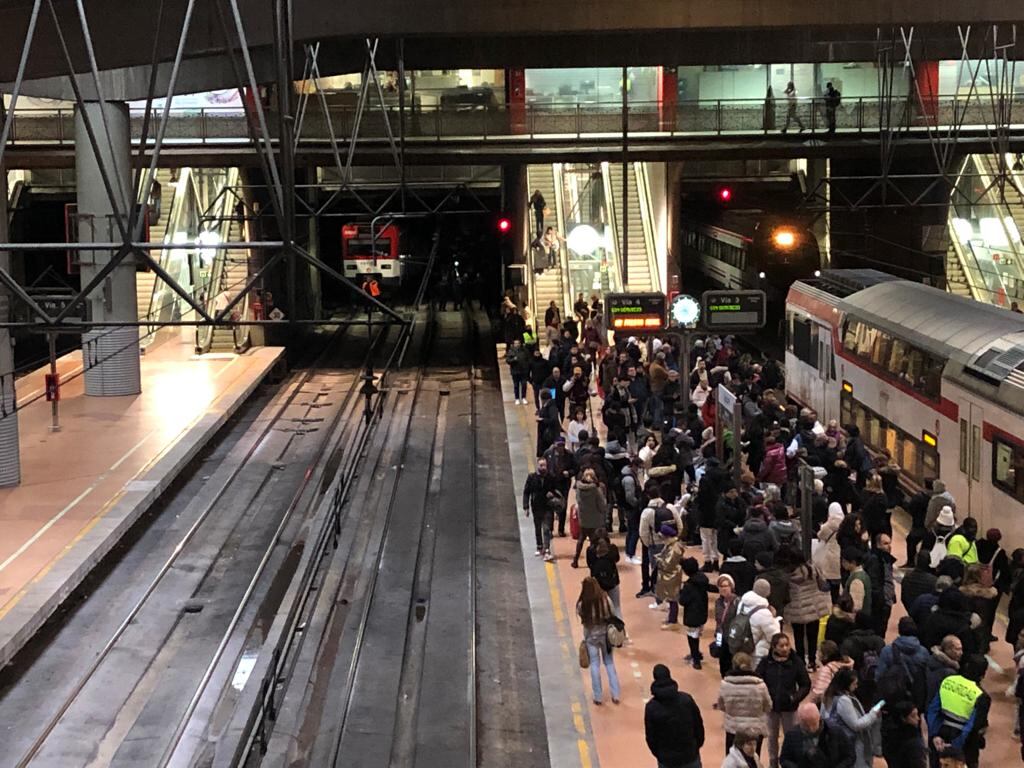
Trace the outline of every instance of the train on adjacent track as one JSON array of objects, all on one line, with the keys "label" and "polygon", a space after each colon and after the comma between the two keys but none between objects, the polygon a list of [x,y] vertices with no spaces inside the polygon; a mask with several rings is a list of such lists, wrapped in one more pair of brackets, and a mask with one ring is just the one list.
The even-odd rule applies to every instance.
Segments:
[{"label": "train on adjacent track", "polygon": [[342,269],[344,276],[358,283],[369,276],[375,277],[382,287],[388,289],[398,288],[402,283],[407,253],[403,250],[404,242],[402,230],[395,224],[378,225],[375,238],[372,234],[371,224],[352,223],[343,225],[341,232]]},{"label": "train on adjacent track", "polygon": [[766,292],[769,307],[781,308],[792,281],[816,276],[822,266],[817,238],[804,221],[798,217],[771,213],[760,210],[721,211],[711,222],[684,217],[681,224],[682,267],[694,269],[718,287],[732,289],[760,289]]},{"label": "train on adjacent track", "polygon": [[818,278],[795,281],[786,301],[786,349],[787,391],[793,399],[816,410],[821,420],[838,419],[843,425],[857,425],[868,448],[876,452],[889,451],[911,486],[921,486],[927,478],[941,478],[956,500],[958,520],[968,515],[979,520],[980,528],[999,527],[1012,547],[1024,545],[1024,315],[981,303],[919,283],[899,279],[875,270],[824,270]]}]

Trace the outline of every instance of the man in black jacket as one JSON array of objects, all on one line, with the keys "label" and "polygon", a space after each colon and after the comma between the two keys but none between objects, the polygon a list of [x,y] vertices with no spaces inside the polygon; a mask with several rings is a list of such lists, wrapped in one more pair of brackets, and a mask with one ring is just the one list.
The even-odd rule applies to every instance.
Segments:
[{"label": "man in black jacket", "polygon": [[797,726],[786,733],[779,760],[781,768],[853,768],[856,757],[854,746],[841,730],[830,728],[828,724],[822,721],[817,706],[809,702],[804,702],[797,708]]},{"label": "man in black jacket", "polygon": [[564,505],[564,498],[559,491],[558,483],[548,472],[547,461],[542,458],[537,460],[536,471],[528,475],[523,492],[523,512],[528,517],[533,513],[536,543],[535,556],[543,556],[547,559],[553,559],[550,554],[550,541],[552,532],[554,513],[559,504]]},{"label": "man in black jacket", "polygon": [[[542,457],[546,459],[548,471],[555,480],[558,489],[564,499],[568,499],[569,491],[572,477],[577,474],[577,465],[575,457],[566,449],[564,438],[559,436],[545,452]],[[563,505],[558,514],[558,536],[565,536],[565,508]]]},{"label": "man in black jacket", "polygon": [[911,526],[906,538],[907,556],[906,561],[902,567],[907,568],[912,567],[916,561],[916,554],[919,546],[927,533],[925,524],[928,506],[934,492],[932,478],[926,478],[924,482],[924,489],[917,492],[910,499],[907,506],[907,511],[911,519]]},{"label": "man in black jacket", "polygon": [[704,725],[699,708],[690,695],[679,691],[677,683],[673,680],[667,667],[658,663],[653,669],[652,697],[645,706],[645,734],[648,747],[657,760],[660,768],[700,768],[700,750],[705,740]]}]

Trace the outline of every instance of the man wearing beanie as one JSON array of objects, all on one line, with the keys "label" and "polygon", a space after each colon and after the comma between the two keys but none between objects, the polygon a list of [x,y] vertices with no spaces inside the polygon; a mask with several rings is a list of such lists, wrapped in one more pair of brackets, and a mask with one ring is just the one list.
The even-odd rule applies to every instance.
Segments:
[{"label": "man wearing beanie", "polygon": [[704,725],[699,708],[689,694],[679,691],[677,683],[672,679],[669,669],[664,665],[658,664],[653,667],[653,680],[651,687],[652,698],[647,702],[645,710],[645,736],[648,747],[657,760],[659,768],[700,768],[700,750],[704,743]]}]

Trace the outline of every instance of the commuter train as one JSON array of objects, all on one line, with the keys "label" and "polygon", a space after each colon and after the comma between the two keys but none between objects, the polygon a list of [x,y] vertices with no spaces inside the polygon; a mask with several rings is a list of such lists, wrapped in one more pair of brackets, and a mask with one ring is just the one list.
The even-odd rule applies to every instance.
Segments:
[{"label": "commuter train", "polygon": [[341,239],[343,274],[353,281],[360,282],[368,275],[376,277],[382,287],[396,288],[402,281],[405,256],[402,252],[402,232],[395,224],[388,224],[378,227],[375,242],[371,235],[370,224],[346,224],[342,226]]},{"label": "commuter train", "polygon": [[820,253],[816,237],[804,223],[794,218],[757,211],[726,211],[712,224],[684,218],[682,224],[683,269],[694,268],[719,287],[737,289],[760,289],[765,291],[769,305],[780,309],[790,285],[796,280],[815,276],[820,269]]},{"label": "commuter train", "polygon": [[786,303],[786,363],[788,395],[817,411],[820,420],[838,419],[842,425],[856,424],[869,450],[888,449],[912,485],[920,486],[926,478],[942,478],[956,500],[959,520],[968,515],[977,518],[982,529],[999,527],[1012,547],[1024,545],[1024,316],[873,270],[825,270],[818,278],[794,282]]}]

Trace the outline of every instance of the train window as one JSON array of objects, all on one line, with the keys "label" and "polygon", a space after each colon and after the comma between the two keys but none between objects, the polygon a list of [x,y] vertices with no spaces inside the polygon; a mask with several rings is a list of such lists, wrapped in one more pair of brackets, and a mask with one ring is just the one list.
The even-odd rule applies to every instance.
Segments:
[{"label": "train window", "polygon": [[981,447],[981,430],[980,426],[972,425],[972,431],[971,472],[973,480],[980,481]]},{"label": "train window", "polygon": [[968,456],[969,452],[968,435],[968,422],[964,419],[960,419],[960,438],[959,443],[960,457],[960,471],[965,474],[968,472]]},{"label": "train window", "polygon": [[935,401],[940,398],[941,378],[944,361],[907,342],[859,321],[851,320],[847,324],[843,342],[845,349],[857,355],[883,375],[917,391]]},{"label": "train window", "polygon": [[993,440],[993,472],[992,477],[993,485],[1020,501],[1024,501],[1024,448],[1006,441],[996,436]]},{"label": "train window", "polygon": [[844,423],[857,425],[868,448],[875,452],[888,449],[905,474],[921,484],[925,478],[938,476],[939,464],[937,448],[927,445],[853,399],[850,394],[843,392],[841,396],[841,417]]}]

